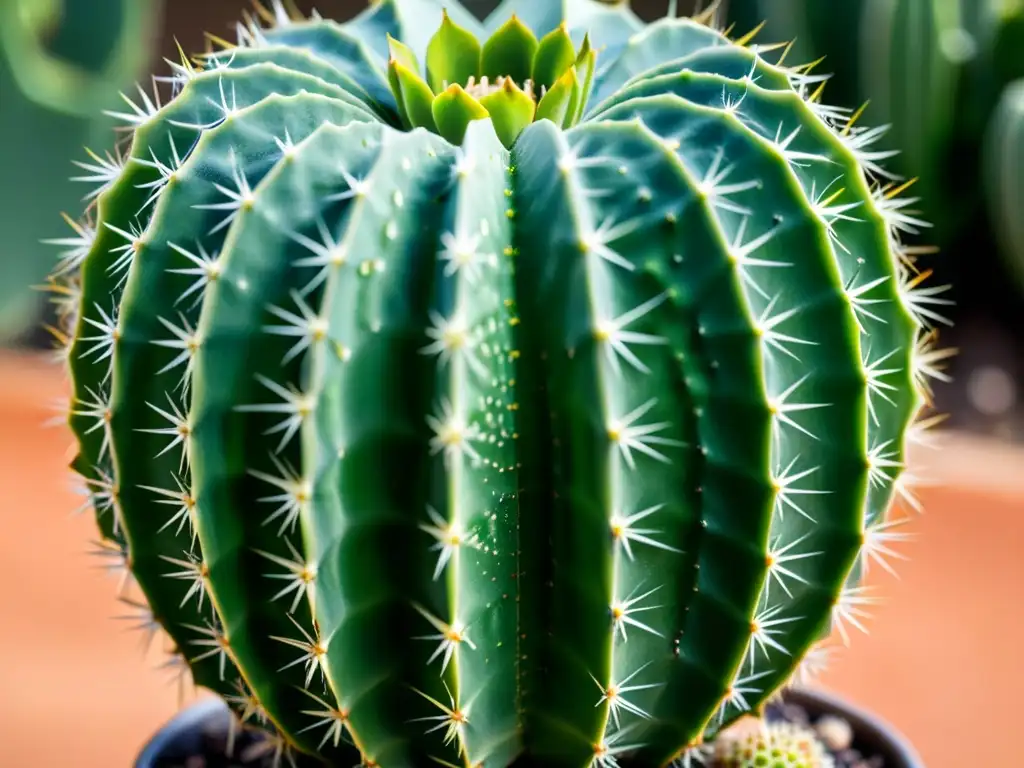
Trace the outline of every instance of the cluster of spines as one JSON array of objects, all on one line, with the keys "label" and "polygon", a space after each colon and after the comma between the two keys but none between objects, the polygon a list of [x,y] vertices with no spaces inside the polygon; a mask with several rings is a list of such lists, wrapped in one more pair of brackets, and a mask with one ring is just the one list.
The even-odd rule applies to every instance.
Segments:
[{"label": "cluster of spines", "polygon": [[[112,425],[116,422],[111,385],[114,350],[124,342],[125,327],[118,313],[120,292],[129,284],[136,257],[152,245],[149,228],[157,216],[164,193],[187,175],[188,158],[197,149],[196,137],[243,115],[248,107],[235,84],[226,84],[223,72],[200,110],[165,119],[166,147],[137,140],[149,156],[93,158],[90,181],[99,186],[89,199],[98,201],[98,230],[91,222],[74,223],[75,237],[60,242],[67,250],[58,271],[60,290],[77,298],[83,290],[79,269],[85,264],[84,314],[78,319],[70,301],[68,319],[71,330],[78,320],[79,337],[65,352],[70,364],[82,366],[74,378],[83,384],[71,412],[84,448],[82,456],[92,455],[93,466],[78,465],[85,477],[104,531],[104,551],[128,557],[129,548],[112,459]],[[172,589],[178,610],[195,609],[196,623],[181,623],[172,635],[180,652],[194,667],[208,661],[213,665],[203,679],[236,707],[243,720],[267,721],[266,712],[235,669],[230,644],[217,620],[201,614],[212,605],[207,592],[208,571],[196,538],[195,504],[189,480],[188,448],[192,427],[186,406],[192,361],[202,341],[197,329],[201,299],[208,286],[222,275],[217,238],[222,239],[235,217],[255,205],[254,180],[247,178],[244,164],[231,156],[223,176],[201,205],[215,217],[208,233],[193,246],[166,242],[178,258],[172,273],[184,279],[173,317],[156,317],[164,334],[143,340],[171,352],[153,374],[181,373],[174,387],[168,386],[164,402],[155,397],[145,404],[156,415],[148,433],[165,442],[159,452],[170,469],[166,483],[144,487],[174,509],[159,531],[173,531],[181,546],[181,557],[158,554],[166,572],[160,575],[181,584],[181,592]],[[906,369],[893,368],[888,356],[863,361],[869,392],[868,411],[889,401],[885,377],[903,372],[923,387],[927,377],[937,375],[941,354],[932,348],[931,326],[942,318],[933,308],[942,301],[927,289],[919,289],[912,256],[899,243],[900,234],[921,225],[898,201],[903,188],[881,182],[874,187],[871,202],[894,252],[904,255],[900,298],[903,308],[915,315],[922,330],[915,356]],[[868,472],[880,500],[865,505],[863,554],[884,559],[889,553],[887,544],[902,538],[883,517],[891,490],[902,470],[901,434],[868,447]],[[745,230],[746,213],[738,197],[755,185],[752,179],[737,181],[728,175],[719,150],[695,182],[714,210],[737,215],[739,224],[728,236],[738,269],[774,266],[757,262],[756,249],[769,241],[767,237],[747,239]],[[639,456],[661,461],[667,447],[683,448],[682,442],[659,435],[668,425],[658,421],[639,423],[657,404],[646,401],[622,412],[618,425],[610,415],[607,435],[618,447],[613,458],[628,468]],[[603,735],[595,741],[595,762],[614,765],[615,755],[634,748],[606,727],[617,723],[619,714],[647,715],[627,694],[652,687],[633,678],[643,669],[619,674],[613,667],[601,673],[599,704],[604,704]],[[623,367],[641,373],[647,365],[628,345],[659,345],[665,341],[649,334],[627,331],[627,326],[654,311],[666,297],[658,295],[615,318],[602,318],[593,331],[608,353],[600,363],[619,373]],[[818,82],[799,68],[787,71],[792,84],[815,115],[827,123],[852,154],[870,168],[878,164],[867,149],[873,136],[852,128],[853,118],[818,106],[821,92],[807,89]],[[302,480],[290,472],[287,462],[274,458],[273,473],[254,470],[282,493],[266,497],[276,505],[269,522],[292,529],[309,501]],[[615,542],[614,573],[629,552],[631,542],[672,550],[656,538],[662,530],[649,521],[659,507],[655,505],[607,520]],[[626,639],[629,628],[659,634],[633,614],[655,607],[646,603],[658,593],[654,590],[621,592],[621,585],[615,583],[609,603],[613,642]],[[294,358],[324,338],[301,292],[293,309],[276,308],[275,315],[285,323],[270,332],[297,340],[286,352]],[[305,562],[291,542],[281,538],[288,548],[277,553],[261,552],[261,556],[283,568],[287,584],[274,598],[290,597],[292,613],[315,579],[315,568]],[[818,192],[809,173],[811,201],[841,265],[841,252],[849,253],[838,230],[854,217],[827,184]],[[580,246],[594,253],[600,263],[629,269],[611,244],[629,233],[629,223],[589,222]],[[856,281],[857,274],[843,274],[844,288],[858,324],[869,335],[864,323],[888,324],[874,292],[882,282]],[[814,472],[800,467],[795,460],[775,470],[775,507],[805,516],[797,497],[822,491],[797,487]],[[774,312],[775,300],[771,300],[749,319],[760,326],[765,348],[790,357],[802,342],[780,329],[791,314]],[[794,619],[772,608],[754,616],[746,661],[752,664],[757,654],[779,649],[778,629]],[[278,387],[283,405],[259,407],[282,415],[273,428],[283,449],[298,432],[311,410],[298,394]],[[457,353],[460,328],[438,322],[426,348],[439,356],[439,370],[474,368],[472,356]],[[432,509],[423,527],[440,547],[440,558],[453,555],[452,536],[468,541],[474,534],[460,528],[457,510],[449,509],[450,517]],[[798,541],[789,541],[767,550],[776,570],[768,569],[764,595],[773,583],[785,591],[786,579],[802,580],[792,570],[792,562],[817,554],[797,549]],[[762,700],[767,691],[751,684],[758,678],[741,666],[712,726],[725,722],[725,715],[751,707],[746,697]],[[780,126],[769,139],[796,174],[823,157],[813,148],[797,150],[797,131]],[[456,440],[457,412],[441,410],[434,440],[445,460],[470,454],[450,447],[472,444]],[[860,627],[861,606],[868,599],[854,581],[840,596],[834,614],[840,629],[845,623]],[[163,110],[159,101],[146,95],[122,117],[136,133],[159,123]],[[337,702],[319,700],[324,709],[314,711],[328,730],[320,747],[331,737],[338,746],[346,721]],[[315,638],[303,630],[285,643],[303,649],[306,672],[320,671],[323,655]],[[138,180],[129,196],[141,205],[134,211],[112,213],[117,196],[109,193],[127,172]],[[791,414],[820,404],[788,402],[788,386],[772,410],[775,424],[800,429]],[[190,82],[213,84],[212,79],[185,61],[176,68],[176,89],[179,97]],[[743,93],[723,93],[721,113],[753,129],[744,119]],[[278,135],[268,134],[283,159],[296,152],[296,142],[286,129]],[[566,148],[560,166],[568,177],[591,161]],[[450,278],[473,266],[459,263],[458,234],[452,233]],[[461,634],[455,616],[445,621],[431,614],[443,626],[441,644]],[[458,725],[465,713],[453,698],[443,724]],[[88,266],[89,253],[109,252],[110,264]],[[678,149],[678,137],[651,134],[671,151]],[[310,249],[315,258],[337,256],[325,240],[322,251]],[[450,643],[453,671],[458,667],[457,653],[468,645]],[[143,615],[139,624],[149,632],[158,625],[151,616]],[[359,179],[348,179],[353,197],[359,195]],[[266,44],[266,36],[249,31],[253,43]],[[465,751],[463,730],[450,731]],[[194,636],[178,639],[181,628],[191,628]],[[758,78],[752,72],[744,84],[752,87]],[[102,237],[108,247],[97,249],[95,245]],[[308,336],[295,333],[299,327],[310,332]],[[130,604],[142,611],[145,606],[137,601]],[[641,121],[642,132],[653,130]],[[313,675],[306,674],[307,688]]]}]

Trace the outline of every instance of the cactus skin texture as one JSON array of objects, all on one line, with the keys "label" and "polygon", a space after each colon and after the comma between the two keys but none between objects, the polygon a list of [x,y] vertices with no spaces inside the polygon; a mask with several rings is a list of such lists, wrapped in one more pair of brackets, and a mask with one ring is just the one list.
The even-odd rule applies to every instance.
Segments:
[{"label": "cactus skin texture", "polygon": [[[133,576],[140,596],[126,599],[146,633],[166,632],[176,668],[227,700],[244,725],[267,729],[274,758],[382,766],[690,766],[719,731],[818,664],[828,639],[863,627],[868,563],[891,564],[897,496],[913,502],[903,471],[904,448],[931,420],[920,421],[941,356],[934,348],[935,289],[922,288],[898,239],[907,222],[898,197],[876,181],[866,135],[844,113],[809,98],[814,81],[711,27],[709,15],[641,24],[628,8],[583,0],[506,2],[482,23],[449,1],[384,0],[347,23],[293,17],[278,3],[238,25],[238,44],[174,66],[173,99],[142,101],[123,117],[133,130],[129,161],[98,192],[96,235],[82,255],[66,359],[75,392],[69,421],[79,444],[74,464],[94,505],[104,553]],[[592,82],[577,120],[537,118],[501,135],[488,101],[449,100],[464,126],[457,145],[402,112],[392,58],[460,71],[465,78],[537,71],[544,42],[561,31],[546,81]],[[450,38],[444,61],[430,65],[433,30]],[[601,51],[592,75],[576,71],[587,50]]]}]

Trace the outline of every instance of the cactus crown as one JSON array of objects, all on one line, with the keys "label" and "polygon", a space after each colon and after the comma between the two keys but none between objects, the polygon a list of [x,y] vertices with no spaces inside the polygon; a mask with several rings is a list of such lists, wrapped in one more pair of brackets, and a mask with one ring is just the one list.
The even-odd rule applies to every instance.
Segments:
[{"label": "cactus crown", "polygon": [[469,122],[489,117],[499,138],[506,147],[512,146],[525,127],[536,120],[546,119],[565,129],[578,123],[588,100],[597,57],[587,36],[577,52],[565,21],[538,41],[532,30],[513,15],[482,44],[472,33],[460,27],[444,12],[441,27],[429,43],[426,56],[428,84],[422,77],[415,53],[400,42],[390,37],[389,82],[404,125],[411,128],[423,127],[435,132],[454,144],[462,143]]},{"label": "cactus crown", "polygon": [[97,516],[103,556],[132,577],[137,593],[125,599],[143,629],[169,635],[174,667],[224,697],[245,724],[267,728],[278,758],[304,756],[339,765],[691,766],[718,731],[817,664],[832,630],[845,639],[873,598],[860,581],[869,562],[889,566],[890,545],[904,537],[889,509],[898,495],[915,504],[902,473],[904,450],[942,363],[930,328],[943,300],[923,279],[899,235],[918,224],[870,148],[878,134],[820,101],[820,78],[714,28],[711,15],[642,24],[622,2],[507,0],[483,23],[450,1],[382,0],[348,23],[294,17],[279,1],[239,26],[238,43],[174,65],[166,104],[145,92],[122,113],[131,145],[98,165],[92,205],[59,264],[78,471]]}]

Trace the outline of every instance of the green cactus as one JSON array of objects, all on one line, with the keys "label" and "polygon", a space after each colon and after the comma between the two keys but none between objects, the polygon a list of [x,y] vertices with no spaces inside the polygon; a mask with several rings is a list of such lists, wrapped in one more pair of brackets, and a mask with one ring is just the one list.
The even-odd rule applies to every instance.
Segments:
[{"label": "green cactus", "polygon": [[639,766],[692,763],[721,728],[762,704],[819,657],[821,640],[862,625],[867,562],[889,563],[895,495],[910,497],[902,460],[940,359],[931,332],[941,289],[920,287],[899,241],[910,222],[892,188],[875,183],[874,133],[846,125],[850,115],[809,98],[815,79],[776,65],[708,25],[711,15],[641,24],[625,5],[582,0],[507,0],[483,21],[442,0],[381,0],[349,22],[293,18],[280,2],[238,26],[239,44],[175,65],[174,99],[138,103],[123,117],[134,132],[130,161],[98,190],[97,221],[71,266],[68,365],[75,395],[69,421],[79,443],[74,465],[93,500],[105,552],[131,572],[144,598],[130,601],[141,627],[170,636],[176,666],[227,700],[242,722],[267,729],[278,756],[300,754],[334,765]]}]

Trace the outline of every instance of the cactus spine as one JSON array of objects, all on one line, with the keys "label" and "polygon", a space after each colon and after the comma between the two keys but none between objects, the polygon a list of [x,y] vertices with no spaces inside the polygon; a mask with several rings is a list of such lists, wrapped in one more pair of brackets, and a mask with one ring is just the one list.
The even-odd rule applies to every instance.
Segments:
[{"label": "cactus spine", "polygon": [[[908,222],[892,189],[874,183],[870,136],[809,96],[814,81],[708,26],[709,16],[641,24],[627,8],[582,0],[505,2],[482,24],[452,2],[445,14],[434,0],[382,0],[348,23],[294,18],[278,3],[240,25],[238,45],[175,66],[174,98],[133,104],[131,161],[98,194],[97,225],[76,281],[82,286],[66,355],[76,395],[70,419],[80,449],[73,466],[89,486],[106,548],[124,559],[144,596],[142,625],[165,630],[195,682],[222,695],[245,723],[266,727],[279,754],[316,756],[329,764],[635,766],[693,763],[721,727],[758,708],[819,653],[819,640],[863,625],[862,571],[901,538],[888,511],[904,486],[903,455],[938,363],[930,330],[937,298],[914,278],[898,238]],[[563,77],[571,109],[540,109]],[[443,60],[427,28],[445,37]],[[526,89],[527,74],[552,87]],[[486,76],[502,90],[472,88]]]}]

